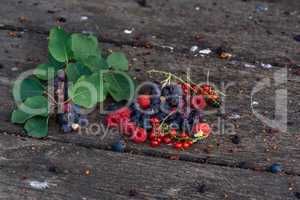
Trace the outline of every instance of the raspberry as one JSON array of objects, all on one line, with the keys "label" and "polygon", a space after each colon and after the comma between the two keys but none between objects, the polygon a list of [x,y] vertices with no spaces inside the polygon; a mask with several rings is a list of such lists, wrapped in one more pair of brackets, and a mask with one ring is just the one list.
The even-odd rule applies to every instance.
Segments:
[{"label": "raspberry", "polygon": [[146,141],[147,137],[147,133],[145,129],[138,127],[137,127],[133,134],[131,138],[134,142],[138,143],[142,143]]},{"label": "raspberry", "polygon": [[140,95],[137,100],[137,101],[141,108],[146,109],[150,107],[151,101],[150,96],[148,95]]},{"label": "raspberry", "polygon": [[192,97],[192,101],[191,103],[193,107],[194,108],[202,110],[204,110],[204,109],[206,106],[207,105],[205,100],[203,96],[201,95],[196,95],[198,96],[194,96]]},{"label": "raspberry", "polygon": [[127,107],[123,108],[122,108],[116,111],[115,114],[120,115],[118,116],[122,119],[129,119],[132,111]]},{"label": "raspberry", "polygon": [[120,124],[120,129],[122,130],[120,130],[124,135],[128,135],[129,136],[133,134],[136,129],[136,124],[135,122],[131,122],[127,120],[122,120]]},{"label": "raspberry", "polygon": [[117,128],[119,125],[119,119],[118,115],[114,114],[116,113],[112,113],[107,116],[106,121],[108,128]]},{"label": "raspberry", "polygon": [[199,123],[195,125],[193,129],[193,132],[198,133],[198,132],[202,132],[204,137],[208,137],[210,135],[211,131],[211,130],[210,126],[206,123]]}]

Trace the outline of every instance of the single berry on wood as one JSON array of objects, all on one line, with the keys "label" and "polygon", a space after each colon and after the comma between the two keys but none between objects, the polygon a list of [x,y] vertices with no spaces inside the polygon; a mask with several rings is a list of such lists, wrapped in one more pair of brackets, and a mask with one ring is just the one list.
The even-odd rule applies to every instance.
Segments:
[{"label": "single berry on wood", "polygon": [[115,144],[112,145],[112,150],[118,152],[124,152],[126,145],[125,141],[121,139],[122,140],[118,140]]},{"label": "single berry on wood", "polygon": [[272,164],[269,169],[271,171],[269,172],[275,173],[279,173],[283,171],[282,168],[283,167],[279,164],[275,163],[276,164]]},{"label": "single berry on wood", "polygon": [[202,194],[203,192],[204,194],[207,190],[207,186],[204,184],[199,184],[197,188],[197,191]]},{"label": "single berry on wood", "polygon": [[240,137],[238,135],[234,135],[231,139],[232,143],[235,144],[239,144],[241,141]]},{"label": "single berry on wood", "polygon": [[295,192],[294,194],[297,199],[300,199],[300,192]]}]

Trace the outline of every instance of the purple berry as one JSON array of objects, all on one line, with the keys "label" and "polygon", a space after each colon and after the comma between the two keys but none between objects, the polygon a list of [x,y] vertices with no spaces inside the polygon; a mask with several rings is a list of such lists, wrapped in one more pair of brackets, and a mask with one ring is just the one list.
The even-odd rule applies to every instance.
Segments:
[{"label": "purple berry", "polygon": [[62,127],[64,133],[70,133],[72,131],[72,127],[68,124],[63,124]]}]

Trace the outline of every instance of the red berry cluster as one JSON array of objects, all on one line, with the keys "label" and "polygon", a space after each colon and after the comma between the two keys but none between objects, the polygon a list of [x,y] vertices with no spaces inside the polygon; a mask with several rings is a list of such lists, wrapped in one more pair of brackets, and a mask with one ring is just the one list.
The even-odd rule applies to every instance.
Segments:
[{"label": "red berry cluster", "polygon": [[[211,128],[208,124],[201,121],[192,124],[190,132],[183,130],[174,128],[165,122],[166,116],[161,117],[160,112],[150,115],[142,114],[139,116],[139,111],[131,106],[127,107],[124,107],[108,114],[106,120],[108,128],[118,128],[124,135],[129,136],[132,141],[136,143],[144,143],[148,139],[151,147],[157,147],[163,144],[170,145],[177,149],[183,150],[189,148],[194,143],[201,139],[206,138],[211,134]],[[206,84],[201,86],[189,85],[187,83],[179,85],[182,92],[181,98],[185,99],[186,96],[191,95],[190,102],[191,109],[203,111],[204,108],[208,105],[213,105],[213,103],[219,103],[219,96],[212,86]],[[154,109],[154,106],[157,106],[149,94],[138,95],[134,103],[141,109],[144,110]],[[146,128],[141,125],[140,120],[147,119],[151,128]],[[166,103],[166,98],[162,95],[158,100],[161,104]],[[179,115],[175,121],[179,119],[184,119],[184,113],[180,113],[180,111],[176,111]],[[170,106],[170,110],[176,110],[174,107]],[[186,100],[185,100],[183,104],[187,104]],[[175,105],[172,100],[171,105]],[[181,107],[180,102],[177,106]]]}]

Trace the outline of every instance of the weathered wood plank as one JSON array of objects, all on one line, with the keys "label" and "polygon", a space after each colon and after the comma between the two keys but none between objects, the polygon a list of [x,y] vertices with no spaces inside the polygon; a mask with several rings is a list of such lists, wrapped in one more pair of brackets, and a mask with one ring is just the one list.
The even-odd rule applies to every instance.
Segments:
[{"label": "weathered wood plank", "polygon": [[[169,156],[180,155],[179,159],[200,162],[205,162],[220,165],[243,167],[254,169],[264,169],[274,162],[282,163],[286,172],[300,174],[300,168],[297,164],[299,161],[299,136],[297,135],[299,128],[299,101],[300,97],[298,89],[299,85],[298,81],[293,80],[287,82],[289,97],[288,111],[289,117],[289,134],[281,133],[274,133],[252,115],[250,98],[251,90],[258,80],[265,78],[272,78],[273,71],[264,70],[260,69],[259,73],[253,73],[256,69],[250,69],[244,70],[239,67],[227,68],[223,66],[224,62],[210,58],[193,58],[179,57],[177,53],[171,54],[164,51],[151,49],[133,48],[125,46],[121,49],[129,56],[131,61],[134,66],[131,71],[132,75],[136,77],[139,82],[149,78],[144,72],[151,69],[158,69],[171,71],[181,76],[185,75],[183,66],[190,67],[192,72],[192,79],[196,81],[204,81],[208,68],[211,73],[211,81],[219,85],[223,80],[226,84],[232,81],[238,82],[226,92],[226,115],[224,116],[225,124],[234,123],[236,132],[241,139],[241,143],[237,145],[232,143],[229,135],[221,135],[215,134],[208,140],[197,145],[189,151],[179,153],[168,147],[163,147],[156,149],[149,148],[148,145],[140,145],[130,144],[127,151],[132,151],[138,154],[150,154],[156,156],[171,157]],[[6,31],[0,31],[0,40],[3,41],[4,48],[0,51],[0,62],[4,66],[0,71],[0,75],[12,80],[18,76],[21,72],[31,68],[40,61],[43,62],[47,53],[45,35],[30,33],[24,33],[21,38],[9,38]],[[86,146],[108,149],[118,136],[118,134],[107,135],[103,140],[100,136],[83,135],[73,134],[65,135],[61,134],[56,124],[50,125],[50,137],[55,140],[70,142]],[[10,113],[14,107],[10,92],[11,86],[0,84],[1,94],[0,101],[1,113],[0,118],[1,122],[0,126],[0,130],[12,133],[21,133],[20,127],[9,123]],[[274,101],[274,87],[266,88],[253,99],[259,103],[258,107],[259,113],[268,112],[271,118],[275,110],[273,107]],[[90,117],[91,122],[99,122],[99,117],[96,111]],[[242,119],[230,119],[226,116],[230,116],[234,114],[239,114]],[[210,117],[212,122],[217,122],[217,116],[214,115]],[[18,71],[10,70],[17,66]],[[109,45],[113,49],[119,48]],[[134,62],[133,58],[138,58]],[[245,161],[248,163],[245,167]]]},{"label": "weathered wood plank", "polygon": [[[52,26],[57,25],[57,20],[61,17],[67,21],[61,24],[69,31],[89,31],[97,33],[104,41],[114,41],[118,43],[143,45],[147,43],[163,48],[170,46],[181,52],[188,52],[191,46],[197,44],[202,48],[209,47],[214,48],[224,45],[239,59],[250,62],[261,61],[278,65],[290,65],[294,62],[299,65],[299,44],[293,40],[293,36],[298,33],[299,26],[298,22],[300,2],[296,0],[287,1],[247,1],[229,0],[212,2],[208,0],[183,0],[163,1],[147,0],[147,7],[140,7],[136,1],[105,0],[100,2],[95,0],[86,1],[80,0],[73,1],[63,0],[43,1],[37,2],[33,0],[22,1],[16,0],[2,0],[0,24],[15,27],[22,27],[40,32],[47,32]],[[268,12],[256,12],[255,8],[257,4],[268,6]],[[133,34],[125,34],[123,30],[135,28]],[[25,22],[18,19],[21,15],[29,19]],[[88,16],[88,20],[81,21],[81,16]]]},{"label": "weathered wood plank", "polygon": [[[276,175],[248,170],[223,167],[147,157],[129,154],[120,154],[107,151],[84,148],[67,144],[21,138],[10,135],[0,134],[0,164],[1,168],[0,195],[2,199],[126,199],[241,199],[288,199],[294,199],[294,193],[299,190],[300,178],[286,175]],[[42,189],[33,188],[30,184],[33,180],[48,183],[48,188]],[[207,187],[201,190],[203,184]],[[86,174],[87,169],[91,174]]]}]

